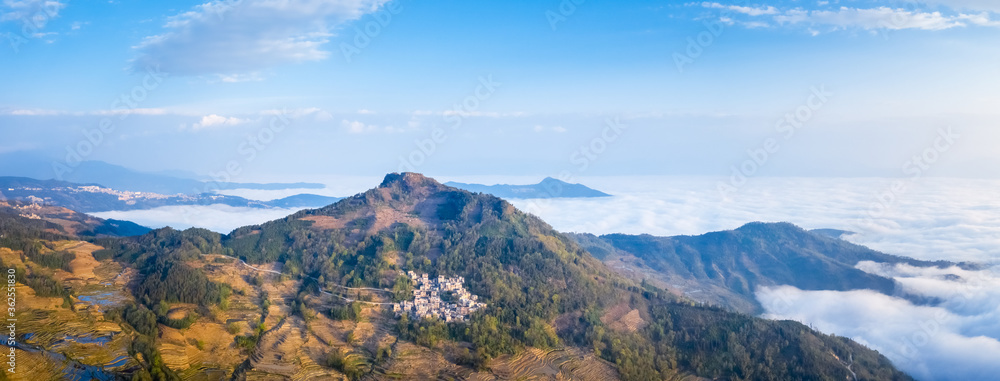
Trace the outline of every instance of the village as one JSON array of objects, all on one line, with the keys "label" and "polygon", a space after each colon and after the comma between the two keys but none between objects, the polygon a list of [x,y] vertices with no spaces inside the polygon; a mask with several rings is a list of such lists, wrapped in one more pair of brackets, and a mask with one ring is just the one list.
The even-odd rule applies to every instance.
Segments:
[{"label": "village", "polygon": [[[30,187],[7,188],[7,191],[42,192],[42,191],[61,192],[106,194],[116,196],[119,200],[133,203],[137,200],[164,199],[175,197],[190,198],[189,196],[179,195],[172,196],[149,192],[125,191],[117,190],[94,185],[82,185],[73,187],[54,187],[50,188]],[[29,196],[25,198],[34,203],[43,204],[46,199],[33,196]]]},{"label": "village", "polygon": [[[478,302],[478,296],[470,294],[464,287],[464,277],[448,278],[440,275],[435,279],[429,278],[427,274],[418,275],[411,270],[407,274],[413,282],[415,286],[413,301],[405,301],[393,304],[393,309],[397,316],[407,313],[419,318],[430,317],[438,317],[447,322],[461,322],[466,320],[471,313],[485,306],[485,303]],[[441,296],[449,295],[454,303],[445,302]]]}]

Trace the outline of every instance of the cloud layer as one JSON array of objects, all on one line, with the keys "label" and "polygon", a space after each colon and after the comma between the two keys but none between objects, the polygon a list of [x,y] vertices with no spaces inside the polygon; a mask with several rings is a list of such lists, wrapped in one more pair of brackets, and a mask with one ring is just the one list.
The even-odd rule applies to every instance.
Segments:
[{"label": "cloud layer", "polygon": [[139,72],[150,66],[159,66],[162,71],[176,75],[217,75],[220,80],[228,82],[259,78],[254,72],[285,64],[326,59],[330,53],[323,48],[337,26],[377,10],[386,0],[231,0],[210,2],[197,6],[192,10],[170,18],[164,27],[165,33],[148,37],[137,47],[139,55],[131,64]]},{"label": "cloud layer", "polygon": [[16,26],[13,33],[0,33],[0,37],[6,36],[11,42],[12,46],[21,44],[25,38],[41,38],[54,33],[43,30],[50,21],[58,17],[62,9],[66,7],[66,2],[50,0],[3,0],[0,4],[0,23],[9,22]]},{"label": "cloud layer", "polygon": [[1000,322],[1000,275],[997,267],[983,271],[968,271],[957,268],[941,269],[925,269],[904,265],[890,266],[868,262],[860,264],[858,268],[897,279],[909,293],[941,299],[941,303],[931,306],[917,306],[905,300],[869,291],[805,291],[789,286],[763,288],[757,292],[757,297],[766,310],[765,317],[800,321],[824,332],[849,337],[878,351],[890,358],[896,366],[920,380],[983,380],[995,378],[1000,372]]},{"label": "cloud layer", "polygon": [[541,217],[560,231],[606,233],[652,234],[664,236],[702,233],[736,228],[750,221],[791,222],[806,228],[833,228],[857,232],[848,240],[889,253],[923,259],[988,262],[1000,255],[1000,202],[993,194],[1000,181],[941,178],[925,178],[914,182],[903,192],[898,192],[883,211],[879,198],[897,180],[874,178],[838,179],[822,178],[786,178],[768,177],[754,178],[727,199],[721,196],[716,186],[725,179],[679,176],[675,177],[587,177],[573,180],[615,195],[611,198],[585,199],[511,200],[515,205]]},{"label": "cloud layer", "polygon": [[241,226],[251,225],[282,218],[301,210],[301,208],[285,208],[263,209],[243,207],[235,207],[217,204],[206,206],[168,206],[145,210],[115,211],[100,212],[91,214],[100,218],[132,221],[141,225],[153,228],[170,227],[183,230],[192,227],[199,227],[225,234]]},{"label": "cloud layer", "polygon": [[[938,1],[949,12],[944,14],[941,10],[918,9],[918,5],[902,8],[883,6],[865,8],[841,6],[828,8],[806,9],[799,7],[788,9],[779,9],[772,6],[762,6],[752,7],[714,2],[690,3],[698,6],[720,12],[719,21],[731,25],[736,23],[749,27],[790,26],[807,26],[814,35],[820,32],[814,28],[829,30],[842,30],[857,29],[873,31],[914,29],[923,30],[944,30],[958,27],[977,26],[999,27],[1000,22],[993,19],[991,12],[996,12],[1000,7],[982,1],[969,0],[957,3]],[[976,13],[963,13],[970,10]],[[820,2],[822,6],[828,2]]]}]

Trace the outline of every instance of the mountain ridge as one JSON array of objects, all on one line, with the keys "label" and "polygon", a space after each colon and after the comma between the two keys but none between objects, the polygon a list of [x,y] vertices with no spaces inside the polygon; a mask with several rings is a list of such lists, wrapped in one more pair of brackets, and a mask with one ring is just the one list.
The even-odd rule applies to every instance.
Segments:
[{"label": "mountain ridge", "polygon": [[0,177],[0,199],[9,199],[61,206],[83,212],[93,212],[149,209],[166,206],[187,205],[202,205],[221,204],[238,207],[264,208],[281,207],[315,207],[328,204],[341,198],[306,194],[300,194],[269,201],[250,200],[243,197],[208,193],[193,195],[170,195],[147,192],[122,191],[97,184],[80,184],[57,180],[40,180],[24,177]]},{"label": "mountain ridge", "polygon": [[[325,185],[316,183],[239,183],[224,181],[206,181],[185,177],[179,177],[176,173],[166,172],[151,173],[134,170],[122,166],[95,160],[86,160],[75,162],[71,167],[63,161],[35,154],[18,153],[14,154],[0,154],[0,174],[7,176],[26,177],[40,179],[50,179],[89,184],[98,184],[117,189],[136,192],[148,192],[172,195],[177,194],[199,194],[222,189],[252,189],[267,190],[290,189],[323,189]],[[61,164],[62,172],[53,169]]]},{"label": "mountain ridge", "polygon": [[598,236],[587,234],[569,234],[576,240],[621,273],[629,273],[636,277],[646,276],[652,281],[694,297],[690,292],[696,290],[702,294],[696,299],[729,307],[745,313],[756,314],[763,312],[753,293],[761,286],[791,285],[804,290],[834,290],[839,291],[870,289],[884,294],[907,298],[916,303],[930,302],[905,293],[892,279],[865,272],[855,267],[858,262],[903,263],[920,267],[936,267],[956,265],[974,269],[975,264],[940,261],[924,261],[883,253],[817,232],[810,232],[789,223],[750,222],[736,229],[689,236],[658,237],[646,234],[640,235],[612,234]]},{"label": "mountain ridge", "polygon": [[455,182],[448,182],[443,185],[480,193],[486,193],[503,198],[521,198],[525,199],[536,198],[572,198],[581,197],[585,198],[602,197],[611,197],[611,195],[588,187],[581,184],[573,184],[547,176],[537,184],[525,185],[498,184],[492,185],[475,184]]}]

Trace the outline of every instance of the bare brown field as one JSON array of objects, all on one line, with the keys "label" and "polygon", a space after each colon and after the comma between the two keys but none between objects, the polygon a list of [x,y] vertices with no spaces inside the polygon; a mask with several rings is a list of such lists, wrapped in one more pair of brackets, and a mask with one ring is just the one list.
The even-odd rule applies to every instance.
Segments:
[{"label": "bare brown field", "polygon": [[324,230],[337,229],[343,229],[346,225],[347,219],[339,219],[335,217],[329,216],[308,216],[301,219],[314,222],[313,223],[312,227],[318,229]]},{"label": "bare brown field", "polygon": [[79,241],[68,241],[59,243],[56,250],[64,250],[72,253],[76,256],[69,264],[72,277],[87,282],[98,280],[95,270],[101,263],[96,260],[92,254],[94,251],[102,249],[101,247],[87,242]]},{"label": "bare brown field", "polygon": [[621,303],[610,308],[601,316],[600,320],[612,330],[627,332],[635,332],[649,324],[641,317],[640,313],[637,309],[633,309],[626,303]]}]

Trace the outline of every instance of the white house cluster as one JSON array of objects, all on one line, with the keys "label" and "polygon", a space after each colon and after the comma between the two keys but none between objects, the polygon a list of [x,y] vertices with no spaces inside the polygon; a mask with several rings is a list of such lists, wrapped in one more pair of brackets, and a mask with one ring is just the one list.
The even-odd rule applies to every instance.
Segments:
[{"label": "white house cluster", "polygon": [[[411,270],[408,275],[415,284],[414,301],[404,301],[393,305],[393,309],[397,316],[406,313],[421,318],[435,316],[448,322],[457,321],[465,321],[471,313],[485,306],[485,304],[478,301],[478,296],[470,294],[464,287],[464,277],[451,278],[439,276],[435,279],[429,278],[427,274],[418,275]],[[449,293],[454,303],[445,302],[441,297]]]}]

